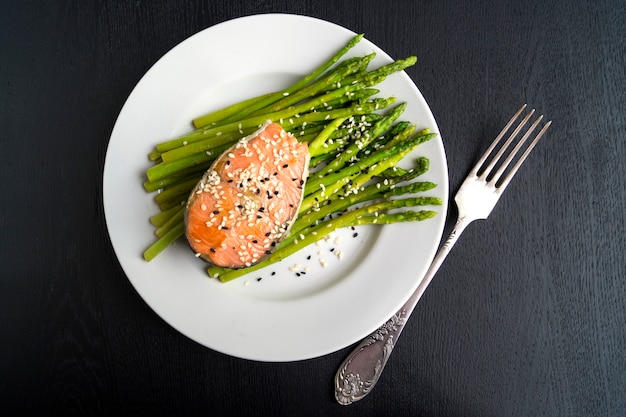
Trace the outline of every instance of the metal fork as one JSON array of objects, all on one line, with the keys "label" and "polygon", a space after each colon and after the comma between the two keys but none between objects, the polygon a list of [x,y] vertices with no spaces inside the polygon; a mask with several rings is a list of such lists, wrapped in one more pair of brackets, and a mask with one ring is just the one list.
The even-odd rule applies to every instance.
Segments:
[{"label": "metal fork", "polygon": [[511,151],[507,155],[507,150],[526,125],[534,113],[534,109],[528,111],[503,144],[498,148],[499,144],[527,106],[524,104],[513,116],[467,176],[456,195],[455,200],[458,210],[458,219],[449,237],[439,250],[426,274],[413,294],[394,316],[363,340],[342,363],[335,377],[335,397],[340,404],[347,405],[364,398],[373,388],[377,382],[407,321],[419,300],[449,252],[467,226],[475,220],[486,219],[495,206],[501,195],[523,162],[551,124],[551,120],[547,122],[515,162],[511,165],[524,145],[543,119],[540,115],[529,127]]}]

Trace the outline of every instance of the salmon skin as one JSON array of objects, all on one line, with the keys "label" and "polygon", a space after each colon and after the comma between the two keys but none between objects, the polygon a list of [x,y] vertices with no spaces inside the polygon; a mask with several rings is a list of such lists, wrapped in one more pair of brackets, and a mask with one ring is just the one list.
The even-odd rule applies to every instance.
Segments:
[{"label": "salmon skin", "polygon": [[308,173],[309,153],[307,144],[298,142],[294,136],[284,130],[280,124],[268,122],[256,132],[242,139],[219,157],[205,173],[188,198],[185,213],[185,229],[188,242],[197,256],[214,265],[230,268],[243,268],[257,263],[269,255],[280,241],[286,237],[297,215],[303,196],[304,186]]}]

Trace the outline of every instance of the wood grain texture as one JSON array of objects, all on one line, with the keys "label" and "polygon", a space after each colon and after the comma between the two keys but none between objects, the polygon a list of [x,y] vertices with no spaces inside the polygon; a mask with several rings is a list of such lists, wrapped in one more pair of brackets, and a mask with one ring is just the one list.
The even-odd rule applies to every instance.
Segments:
[{"label": "wood grain texture", "polygon": [[[26,1],[4,1],[0,7],[0,121],[2,129],[0,179],[0,415],[61,415],[378,416],[623,416],[626,412],[626,230],[626,35],[626,5],[622,0],[501,2],[423,1],[358,2],[270,0],[244,3],[221,1]],[[204,348],[182,336],[156,316],[135,292],[118,264],[108,238],[102,206],[102,171],[109,137],[121,107],[139,78],[168,50],[199,30],[235,17],[264,12],[300,13],[328,20],[365,35],[395,58],[416,54],[420,63],[407,71],[427,99],[438,122],[447,152],[452,192],[457,189],[466,172],[521,102],[528,102],[554,121],[548,135],[529,159],[489,219],[469,227],[417,307],[377,387],[365,400],[346,408],[334,403],[331,379],[349,349],[304,362],[271,364],[240,360]]]}]

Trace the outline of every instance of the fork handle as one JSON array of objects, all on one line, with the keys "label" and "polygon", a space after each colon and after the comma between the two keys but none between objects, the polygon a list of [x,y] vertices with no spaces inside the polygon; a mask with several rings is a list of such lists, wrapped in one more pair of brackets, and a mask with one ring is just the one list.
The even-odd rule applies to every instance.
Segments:
[{"label": "fork handle", "polygon": [[415,291],[401,308],[386,322],[363,340],[342,363],[335,377],[335,398],[341,405],[348,405],[365,397],[373,388],[377,382],[387,362],[404,327],[415,307],[441,265],[465,228],[472,221],[460,216],[451,233],[437,253],[424,277]]}]

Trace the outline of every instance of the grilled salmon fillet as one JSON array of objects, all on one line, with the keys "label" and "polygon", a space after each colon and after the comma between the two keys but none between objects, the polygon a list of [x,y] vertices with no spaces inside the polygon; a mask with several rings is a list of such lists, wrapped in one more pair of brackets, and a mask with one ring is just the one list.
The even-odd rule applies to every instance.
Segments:
[{"label": "grilled salmon fillet", "polygon": [[269,122],[256,132],[239,141],[216,160],[203,176],[188,198],[185,213],[185,226],[187,241],[197,256],[214,265],[231,268],[240,268],[250,266],[264,259],[287,234],[297,215],[303,196],[304,185],[308,171],[309,155],[307,143],[298,143],[296,138],[284,130],[280,124]]}]

